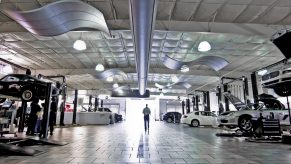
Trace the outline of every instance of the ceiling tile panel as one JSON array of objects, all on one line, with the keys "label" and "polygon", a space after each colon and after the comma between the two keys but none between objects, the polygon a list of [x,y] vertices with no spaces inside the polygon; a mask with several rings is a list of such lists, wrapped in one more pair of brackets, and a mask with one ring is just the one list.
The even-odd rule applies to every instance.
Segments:
[{"label": "ceiling tile panel", "polygon": [[174,7],[172,18],[173,20],[186,21],[190,18],[191,18],[191,15],[196,11],[199,4],[198,2],[194,3],[195,2],[176,2],[175,9]]}]

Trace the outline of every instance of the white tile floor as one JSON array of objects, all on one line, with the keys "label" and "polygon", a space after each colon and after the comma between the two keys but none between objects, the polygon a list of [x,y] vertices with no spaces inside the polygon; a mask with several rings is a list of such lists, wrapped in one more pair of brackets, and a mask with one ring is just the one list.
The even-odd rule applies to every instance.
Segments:
[{"label": "white tile floor", "polygon": [[136,125],[132,123],[123,122],[112,125],[104,126],[88,126],[65,128],[57,128],[52,139],[66,141],[70,144],[63,146],[34,146],[33,148],[43,151],[39,155],[31,157],[23,156],[18,156],[0,157],[0,163],[6,164],[15,163],[116,163],[120,164],[125,163],[234,163],[232,164],[250,163],[291,164],[291,145],[264,143],[253,143],[247,142],[242,138],[230,138],[216,137],[215,133],[220,131],[218,129],[208,128],[192,128],[185,125],[177,124],[169,124],[162,122],[151,122],[151,125],[149,134],[144,132],[142,125]]}]

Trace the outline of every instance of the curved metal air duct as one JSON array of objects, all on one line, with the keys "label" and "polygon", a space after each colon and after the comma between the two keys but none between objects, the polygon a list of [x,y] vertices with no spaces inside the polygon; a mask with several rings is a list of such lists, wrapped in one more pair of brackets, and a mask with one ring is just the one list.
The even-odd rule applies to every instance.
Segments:
[{"label": "curved metal air duct", "polygon": [[151,50],[152,38],[154,28],[154,24],[156,13],[156,7],[157,1],[155,0],[129,0],[130,6],[130,17],[133,36],[134,46],[135,44],[136,62],[136,68],[138,76],[138,80],[139,92],[142,95],[144,95],[146,90],[147,84],[147,79],[149,66],[149,62]]},{"label": "curved metal air duct", "polygon": [[110,32],[107,26],[105,19],[103,15],[99,10],[88,4],[78,0],[63,0],[61,1],[54,2],[37,9],[25,11],[7,10],[3,10],[5,14],[17,22],[30,32],[42,36],[56,36],[74,30],[96,30],[94,29],[100,30],[110,35]]},{"label": "curved metal air duct", "polygon": [[127,79],[127,74],[121,70],[117,69],[110,69],[106,70],[102,72],[95,75],[95,78],[98,79],[108,79],[106,78],[114,76],[118,75],[121,76],[125,79]]},{"label": "curved metal air duct", "polygon": [[214,56],[204,56],[197,59],[196,60],[187,62],[179,61],[166,55],[164,59],[163,60],[163,64],[167,67],[171,69],[178,70],[180,70],[184,65],[188,65],[186,66],[190,67],[198,64],[205,65],[215,70],[215,71],[219,71],[220,70],[229,64],[229,62],[223,58],[222,57]]}]

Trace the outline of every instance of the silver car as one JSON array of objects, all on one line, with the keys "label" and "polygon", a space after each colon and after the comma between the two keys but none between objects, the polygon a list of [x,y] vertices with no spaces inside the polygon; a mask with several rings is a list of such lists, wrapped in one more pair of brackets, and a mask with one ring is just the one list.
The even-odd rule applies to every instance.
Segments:
[{"label": "silver car", "polygon": [[260,117],[260,113],[262,113],[262,115],[264,118],[268,118],[273,112],[274,118],[279,120],[281,125],[290,125],[289,118],[288,110],[286,109],[260,109],[258,110],[243,110],[234,112],[227,115],[223,118],[221,118],[220,123],[220,125],[227,126],[235,127],[239,127],[242,131],[249,131],[251,130],[253,126],[252,122]]}]

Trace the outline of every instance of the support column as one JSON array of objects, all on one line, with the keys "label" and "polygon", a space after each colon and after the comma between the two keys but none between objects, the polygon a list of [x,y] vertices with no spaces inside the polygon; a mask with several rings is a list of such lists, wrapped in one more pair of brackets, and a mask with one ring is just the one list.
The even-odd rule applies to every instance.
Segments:
[{"label": "support column", "polygon": [[243,76],[242,80],[243,78],[243,89],[244,93],[243,91],[244,95],[244,99],[246,104],[250,103],[249,100],[249,96],[248,83],[248,79],[247,78]]},{"label": "support column", "polygon": [[94,109],[94,111],[97,111],[98,109],[98,98],[95,98]]},{"label": "support column", "polygon": [[190,99],[188,97],[186,100],[186,112],[189,113],[190,113]]},{"label": "support column", "polygon": [[192,99],[193,107],[193,111],[197,110],[194,108],[196,108],[195,104],[196,106],[195,97],[193,95]]},{"label": "support column", "polygon": [[184,116],[185,112],[185,101],[183,99],[182,104],[182,113]]},{"label": "support column", "polygon": [[88,112],[91,112],[92,110],[92,94],[91,96],[90,94],[89,99]]},{"label": "support column", "polygon": [[42,122],[41,131],[39,135],[41,137],[47,139],[48,133],[49,120],[50,114],[51,98],[52,91],[51,87],[51,83],[47,83],[47,87],[46,94],[45,103],[43,113],[43,118]]},{"label": "support column", "polygon": [[27,106],[27,103],[24,101],[22,101],[21,108],[20,107],[21,110],[20,119],[18,127],[18,132],[23,132],[24,131],[25,117],[26,110]]},{"label": "support column", "polygon": [[65,85],[63,88],[62,94],[63,98],[63,102],[61,103],[60,112],[60,126],[64,126],[65,125],[64,122],[65,109],[66,105],[65,102],[66,104],[66,91],[67,87]]},{"label": "support column", "polygon": [[199,111],[199,95],[196,95],[196,111]]},{"label": "support column", "polygon": [[[229,101],[226,97],[225,95],[224,97],[225,107],[225,111],[229,111]],[[226,84],[223,85],[223,90],[224,92],[228,92],[228,85]]]},{"label": "support column", "polygon": [[208,90],[206,93],[206,111],[211,111],[210,108],[210,93]]},{"label": "support column", "polygon": [[258,90],[256,74],[254,71],[251,75],[252,90],[253,92],[254,103],[254,107],[257,108],[258,106],[259,101],[258,100]]},{"label": "support column", "polygon": [[78,94],[78,90],[75,90],[74,104],[73,111],[73,117],[72,124],[76,124],[76,120],[77,106]]},{"label": "support column", "polygon": [[103,101],[102,99],[100,104],[101,108],[103,108]]},{"label": "support column", "polygon": [[224,112],[224,111],[223,107],[222,102],[221,87],[219,86],[217,86],[217,93],[216,93],[218,100],[218,107],[219,109],[218,114],[220,114]]}]

